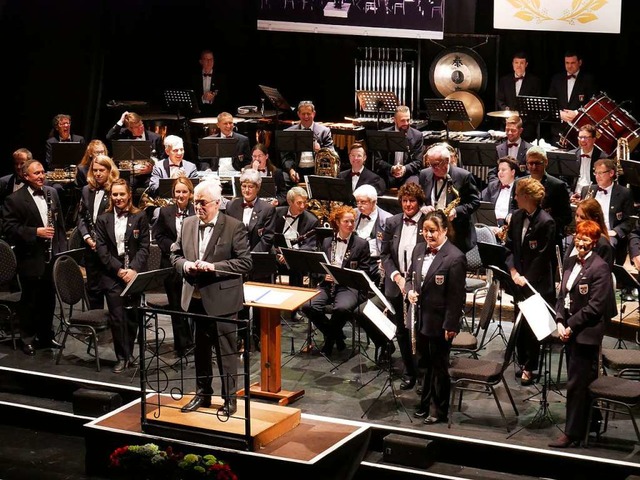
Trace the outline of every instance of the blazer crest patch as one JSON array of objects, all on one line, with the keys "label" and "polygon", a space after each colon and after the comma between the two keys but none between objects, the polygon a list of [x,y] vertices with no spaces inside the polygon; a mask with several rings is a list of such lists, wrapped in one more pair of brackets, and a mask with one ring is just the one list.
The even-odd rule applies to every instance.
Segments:
[{"label": "blazer crest patch", "polygon": [[588,294],[589,290],[589,285],[587,284],[580,284],[579,287],[579,292],[581,295],[585,295]]},{"label": "blazer crest patch", "polygon": [[439,286],[443,285],[445,280],[445,275],[435,275],[435,284]]},{"label": "blazer crest patch", "polygon": [[616,219],[620,221],[622,220],[623,216],[623,212],[617,212],[616,215]]},{"label": "blazer crest patch", "polygon": [[538,245],[538,244],[537,240],[530,240],[529,243],[529,248],[532,250],[536,250]]}]

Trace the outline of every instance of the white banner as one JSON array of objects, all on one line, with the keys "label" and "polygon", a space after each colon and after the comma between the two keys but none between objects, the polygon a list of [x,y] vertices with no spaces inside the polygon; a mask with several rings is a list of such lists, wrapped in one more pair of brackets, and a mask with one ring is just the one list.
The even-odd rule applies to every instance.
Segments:
[{"label": "white banner", "polygon": [[601,33],[620,33],[622,0],[494,0],[494,28],[498,29],[552,31],[560,32]]}]

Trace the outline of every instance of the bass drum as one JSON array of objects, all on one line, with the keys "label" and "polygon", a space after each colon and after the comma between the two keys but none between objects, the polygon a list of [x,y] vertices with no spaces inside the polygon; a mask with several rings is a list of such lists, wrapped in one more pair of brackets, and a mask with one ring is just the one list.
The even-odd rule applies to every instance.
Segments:
[{"label": "bass drum", "polygon": [[481,98],[476,93],[469,91],[456,91],[446,96],[446,99],[459,100],[463,102],[470,121],[464,121],[452,120],[448,122],[448,127],[450,131],[454,131],[463,132],[476,130],[482,122],[484,118],[484,105]]},{"label": "bass drum", "polygon": [[152,131],[160,135],[163,140],[166,136],[171,134],[180,136],[182,133],[182,125],[185,117],[160,113],[149,113],[147,114],[141,114],[140,116],[144,122],[148,130]]},{"label": "bass drum", "polygon": [[640,126],[635,118],[617,104],[605,94],[601,92],[599,96],[595,97],[578,110],[578,114],[562,139],[561,144],[566,148],[579,148],[578,133],[581,127],[588,124],[594,125],[597,131],[595,143],[608,157],[616,153],[619,138],[626,139],[629,147],[629,152],[633,151],[640,141]]}]

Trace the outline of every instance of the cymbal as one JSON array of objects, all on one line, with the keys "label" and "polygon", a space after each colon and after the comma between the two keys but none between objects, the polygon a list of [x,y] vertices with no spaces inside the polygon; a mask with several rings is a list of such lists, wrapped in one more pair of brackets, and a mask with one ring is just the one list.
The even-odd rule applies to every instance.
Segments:
[{"label": "cymbal", "polygon": [[480,96],[473,92],[461,90],[451,93],[445,97],[446,99],[461,100],[463,103],[470,120],[466,122],[452,120],[448,122],[449,129],[457,131],[466,131],[475,130],[482,122],[484,114],[484,106]]},{"label": "cymbal", "polygon": [[501,110],[503,111],[498,111],[488,112],[487,115],[493,117],[503,118],[507,118],[513,115],[519,115],[518,111],[514,110]]},{"label": "cymbal", "polygon": [[487,69],[484,60],[472,49],[465,47],[454,47],[444,49],[434,60],[430,68],[430,82],[434,92],[439,93],[443,97],[460,90],[477,92],[481,92],[485,90],[487,82]]}]

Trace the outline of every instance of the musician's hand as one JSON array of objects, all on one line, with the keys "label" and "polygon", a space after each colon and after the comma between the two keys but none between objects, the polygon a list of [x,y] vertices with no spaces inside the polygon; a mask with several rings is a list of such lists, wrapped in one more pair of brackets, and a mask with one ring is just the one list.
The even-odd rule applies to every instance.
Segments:
[{"label": "musician's hand", "polygon": [[516,272],[515,275],[513,272],[512,274],[512,278],[515,284],[521,286],[525,286],[527,282],[525,277]]},{"label": "musician's hand", "polygon": [[575,193],[571,195],[570,200],[571,204],[577,205],[580,202],[581,196],[579,193]]},{"label": "musician's hand", "polygon": [[298,183],[300,179],[299,176],[299,174],[293,169],[292,168],[289,172],[290,177],[292,182],[294,183]]},{"label": "musician's hand", "polygon": [[55,233],[55,228],[53,227],[38,227],[36,230],[36,234],[38,237],[48,239],[52,239]]},{"label": "musician's hand", "polygon": [[406,171],[406,167],[402,165],[394,165],[391,169],[391,173],[393,177],[398,178],[402,178],[404,175]]},{"label": "musician's hand", "polygon": [[407,297],[409,301],[411,304],[415,304],[417,302],[418,298],[418,294],[416,291],[412,290],[411,290],[407,293]]},{"label": "musician's hand", "polygon": [[149,162],[145,162],[144,164],[140,165],[136,165],[134,166],[134,170],[136,175],[144,175],[152,173],[153,167],[153,165]]},{"label": "musician's hand", "polygon": [[278,200],[274,198],[270,202],[272,206],[277,207],[279,204]]},{"label": "musician's hand", "polygon": [[189,274],[187,275],[192,275],[196,274],[198,270],[195,262],[187,261],[184,264],[183,269],[184,273]]},{"label": "musician's hand", "polygon": [[575,118],[578,114],[578,110],[573,110],[564,109],[560,110],[560,117],[562,121],[569,123],[571,123]]},{"label": "musician's hand", "polygon": [[435,207],[431,205],[424,205],[420,208],[421,214],[422,212],[424,216],[425,215],[431,212],[435,211]]},{"label": "musician's hand", "polygon": [[85,241],[90,248],[95,251],[96,249],[97,244],[95,240],[93,238],[89,237],[85,240]]},{"label": "musician's hand", "polygon": [[634,265],[636,269],[640,271],[640,254],[632,259],[633,265]]},{"label": "musician's hand", "polygon": [[256,160],[252,162],[251,167],[253,169],[258,170],[260,166],[260,161],[258,160]]},{"label": "musician's hand", "polygon": [[406,283],[404,277],[403,278],[400,274],[396,275],[395,283],[397,284],[403,295],[406,293],[404,289]]},{"label": "musician's hand", "polygon": [[126,111],[121,115],[119,122],[119,123],[124,125],[126,119],[130,112]]},{"label": "musician's hand", "polygon": [[316,152],[320,150],[320,148],[321,148],[319,143],[314,139],[313,144],[313,148],[315,153]]},{"label": "musician's hand", "polygon": [[213,263],[208,262],[201,260],[196,260],[195,264],[197,271],[202,272],[210,272],[215,270],[215,267]]},{"label": "musician's hand", "polygon": [[334,283],[334,279],[331,274],[326,274],[325,277],[325,281],[329,282]]},{"label": "musician's hand", "polygon": [[455,337],[458,334],[456,333],[458,332],[445,330],[445,334],[444,332],[446,342],[447,341],[452,341]]},{"label": "musician's hand", "polygon": [[455,208],[452,208],[450,212],[449,213],[448,219],[451,221],[453,221],[457,216],[457,212]]},{"label": "musician's hand", "polygon": [[124,273],[123,277],[120,277],[127,283],[128,283],[135,278],[135,277],[137,273],[135,270],[129,269],[125,269],[127,270],[122,270]]},{"label": "musician's hand", "polygon": [[285,260],[283,255],[281,254],[277,254],[276,259],[277,257],[277,261],[281,264],[285,264]]}]

